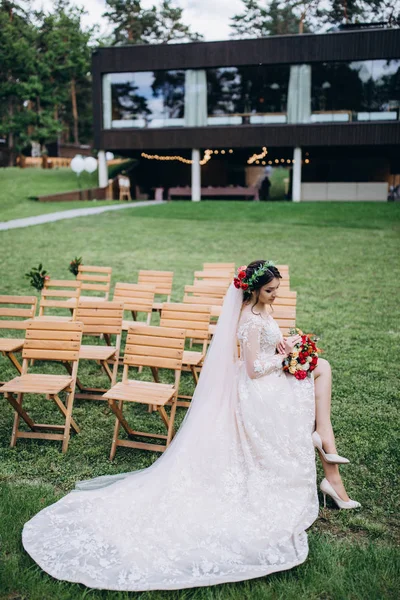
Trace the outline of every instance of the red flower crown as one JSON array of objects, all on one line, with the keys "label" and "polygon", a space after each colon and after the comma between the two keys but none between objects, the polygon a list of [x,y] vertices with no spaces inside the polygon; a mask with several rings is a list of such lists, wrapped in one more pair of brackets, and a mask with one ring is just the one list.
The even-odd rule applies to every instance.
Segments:
[{"label": "red flower crown", "polygon": [[259,278],[263,276],[268,271],[270,267],[274,267],[275,265],[271,260],[266,261],[253,271],[251,275],[247,279],[247,267],[243,266],[239,267],[236,277],[234,277],[233,283],[237,289],[241,289],[244,291],[253,289]]},{"label": "red flower crown", "polygon": [[234,279],[233,281],[234,285],[237,289],[247,290],[249,286],[244,280],[245,280],[246,276],[246,271],[247,267],[245,266],[241,266],[238,270],[237,275]]}]

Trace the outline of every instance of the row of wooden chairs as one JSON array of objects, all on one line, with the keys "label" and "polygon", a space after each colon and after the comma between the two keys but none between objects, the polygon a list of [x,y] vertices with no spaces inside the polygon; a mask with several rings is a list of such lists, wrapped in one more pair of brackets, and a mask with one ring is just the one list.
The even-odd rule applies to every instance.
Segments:
[{"label": "row of wooden chairs", "polygon": [[[104,400],[109,398],[103,394],[110,391],[85,386],[78,377],[78,360],[90,360],[99,364],[109,378],[111,390],[116,385],[121,339],[124,303],[101,301],[97,302],[80,302],[77,309],[75,322],[36,318],[25,324],[26,332],[25,340],[19,338],[13,339],[11,344],[2,347],[3,354],[7,355],[20,372],[20,376],[7,383],[0,389],[17,412],[10,445],[14,446],[18,437],[31,437],[57,440],[63,438],[63,452],[68,448],[69,428],[80,430],[71,416],[73,398],[88,400]],[[179,326],[184,346],[185,337],[203,337],[202,351],[185,351],[183,346],[180,358],[179,372],[184,368],[192,372],[195,385],[199,376],[193,367],[200,367],[205,355],[208,336],[209,307],[176,303],[165,303],[159,328],[151,327],[136,323],[136,345],[132,345],[132,337],[128,333],[123,364],[124,368],[141,344],[140,357],[135,366],[141,367],[150,366],[156,383],[159,383],[157,369],[168,367],[168,362],[154,361],[154,345],[145,343],[148,335],[162,334],[164,346],[158,348],[159,358],[168,358],[171,348],[168,331],[174,332]],[[62,402],[59,396],[61,391],[67,392],[64,432],[41,433],[42,429],[58,430],[62,427],[49,424],[36,424],[33,428],[33,422],[22,408],[22,400],[25,393],[39,392],[41,383],[49,384],[51,379],[56,388],[46,387],[44,392],[62,410]],[[71,377],[28,374],[28,361],[61,360]],[[179,381],[176,374],[176,394],[166,441],[170,442],[176,406],[189,406],[190,396],[179,396],[184,400],[178,401]],[[91,335],[102,334],[108,345],[90,345],[78,343],[83,334]],[[0,302],[5,303],[11,300],[32,301],[30,315],[34,314],[35,298],[31,297],[20,298],[2,296]],[[156,394],[154,403],[150,401],[148,405],[158,410],[165,424],[165,411]],[[18,430],[20,417],[33,431],[29,432]],[[22,350],[23,364],[19,364],[14,354],[17,349]],[[110,400],[111,407],[120,417],[122,408]],[[78,332],[69,326],[77,322],[81,333],[78,340]],[[21,317],[29,316],[27,312],[18,312]],[[10,309],[0,309],[0,314],[5,310],[10,317]],[[126,401],[138,401],[135,395]],[[115,440],[112,452],[114,456],[117,442]],[[111,335],[115,336],[115,343],[111,345]],[[146,449],[153,449],[153,445],[147,444]],[[18,321],[7,322],[14,326]],[[137,448],[142,448],[142,443],[138,442]],[[157,435],[147,434],[149,438]],[[10,337],[2,341],[11,341]],[[155,449],[160,450],[159,444]]]},{"label": "row of wooden chairs", "polygon": [[[90,348],[81,344],[85,327],[83,322],[76,321],[70,322],[32,320],[27,326],[25,339],[22,352],[23,361],[21,374],[5,384],[0,389],[15,411],[11,440],[11,446],[14,447],[18,438],[54,440],[62,440],[62,451],[67,452],[71,430],[79,433],[80,429],[73,417],[73,404],[78,377],[79,359],[93,357]],[[100,398],[107,401],[116,418],[110,457],[114,458],[117,446],[127,446],[141,449],[163,451],[171,441],[174,433],[174,423],[184,351],[185,330],[181,329],[148,326],[140,327],[133,325],[128,333],[123,374],[121,383],[114,383]],[[168,430],[166,435],[133,430],[123,416],[123,405],[126,401],[154,406]],[[35,422],[23,407],[24,394],[40,394],[53,401],[64,417],[64,425]],[[31,359],[62,362],[67,368],[69,375],[56,375],[45,373],[29,373]],[[132,366],[150,366],[154,375],[154,382],[145,382],[129,378],[128,369]],[[175,384],[165,384],[158,382],[158,368],[172,369],[175,374]],[[157,438],[165,442],[162,444],[146,443],[135,438]],[[121,426],[126,430],[131,439],[120,439],[118,434]],[[30,431],[20,429],[21,418],[25,423]],[[166,404],[170,406],[170,415],[165,410]],[[60,397],[65,394],[65,401]]]},{"label": "row of wooden chairs", "polygon": [[[101,300],[109,300],[111,285],[112,268],[101,266],[79,265],[76,281],[80,283],[80,297],[84,300],[91,300],[95,298]],[[194,285],[198,284],[207,285],[216,285],[226,290],[232,280],[235,271],[235,267],[234,263],[203,263],[203,271],[194,271]],[[140,270],[138,276],[138,284],[147,285],[154,287],[156,296],[162,296],[165,301],[170,302],[172,293],[173,278],[174,274],[173,271],[147,270]],[[286,289],[289,288],[289,274],[287,265],[278,265],[283,277],[281,287]],[[157,297],[154,302],[153,310],[160,311],[163,302]],[[81,294],[86,291],[97,295],[85,296]],[[69,300],[72,305],[74,301],[73,293]],[[45,284],[45,289],[50,287],[48,280]]]},{"label": "row of wooden chairs", "polygon": [[[89,282],[95,276],[90,274],[95,269],[106,269],[106,267],[85,267],[89,274],[80,272],[76,281],[52,280],[47,280],[39,304],[39,317],[46,318],[45,311],[50,308],[69,308],[74,311],[79,300],[108,300],[111,273],[107,274],[108,281],[106,284]],[[137,312],[145,312],[147,318],[146,323],[150,323],[152,311],[161,311],[164,302],[158,302],[154,299],[156,294],[165,294],[169,303],[172,284],[173,272],[149,271],[139,271],[139,282],[135,284],[118,282],[115,287],[114,300],[121,298],[125,300],[126,310],[130,310],[135,320]],[[211,304],[212,308],[210,335],[213,333],[226,290],[232,278],[232,268],[222,271],[222,264],[216,263],[218,268],[196,273],[193,285],[185,287],[184,302]],[[290,291],[289,286],[288,268],[281,265],[280,270],[284,273],[284,278],[280,288],[280,298],[277,304],[289,305],[294,296]],[[87,289],[100,290],[105,284],[108,289],[107,296],[99,297],[82,296],[82,290]],[[210,274],[210,279],[204,280],[196,276]],[[129,322],[124,322],[124,329],[128,330]],[[95,277],[106,278],[105,274]],[[84,276],[90,279],[83,280]],[[204,264],[208,267],[209,263]]]},{"label": "row of wooden chairs", "polygon": [[[161,313],[167,319],[172,306],[176,306],[181,314],[190,313],[195,324],[191,327],[194,335],[189,338],[198,340],[205,346],[208,340],[215,330],[216,322],[221,310],[224,291],[214,286],[185,286],[185,295],[181,304],[173,303],[163,303]],[[122,316],[126,310],[131,312],[135,321],[140,313],[147,317],[145,322],[148,326],[151,320],[154,292],[154,288],[137,284],[117,283],[113,301],[119,303],[122,307]],[[9,318],[0,322],[0,328],[8,330],[24,330],[28,319],[35,318],[37,298],[33,296],[0,296],[0,317]],[[60,300],[60,295],[66,290],[52,289],[56,299],[51,300],[46,291],[41,299],[38,320],[58,320],[62,321],[79,320],[83,312],[79,309],[80,297],[76,296],[77,305],[72,310],[67,300]],[[282,290],[276,301],[275,315],[285,335],[295,324],[296,300],[296,293],[289,290]],[[22,348],[22,339],[16,337],[0,338],[0,351],[11,360],[20,372],[21,367],[15,354]],[[72,315],[63,317],[44,314],[44,309],[49,308],[68,308],[72,311]],[[123,318],[122,329],[127,332],[133,321]],[[93,298],[92,303],[94,308],[104,302]],[[207,340],[203,337],[207,328]],[[107,335],[107,331],[100,331],[102,335]],[[54,285],[66,283],[56,281]]]},{"label": "row of wooden chairs", "polygon": [[[190,396],[179,395],[179,384],[182,370],[191,371],[195,384],[205,355],[211,331],[210,318],[218,318],[227,286],[221,282],[221,272],[227,265],[221,264],[214,268],[210,281],[195,280],[192,286],[186,286],[183,303],[161,303],[157,310],[161,310],[160,327],[149,326],[154,303],[155,285],[116,283],[113,302],[98,298],[81,296],[82,280],[76,280],[75,296],[60,301],[62,291],[55,296],[55,307],[71,309],[71,298],[78,304],[72,309],[73,315],[62,319],[44,315],[44,309],[50,307],[48,293],[41,298],[45,304],[36,319],[36,297],[0,296],[0,305],[15,303],[19,308],[0,308],[0,316],[12,318],[6,322],[6,328],[26,329],[26,338],[0,338],[0,351],[11,360],[21,375],[0,388],[16,411],[11,442],[14,446],[18,437],[28,437],[63,440],[63,452],[67,450],[71,427],[76,433],[80,430],[72,416],[73,398],[107,400],[116,417],[111,453],[113,459],[118,445],[162,451],[172,439],[176,406],[189,406]],[[47,398],[53,399],[65,418],[65,424],[56,426],[34,423],[22,408],[23,394],[38,392],[42,384]],[[131,430],[123,414],[123,402],[136,402],[148,405],[159,413],[167,429],[166,435]],[[78,377],[78,360],[95,360],[109,377],[110,390],[86,387]],[[295,293],[281,285],[284,293],[280,295],[281,304],[275,316],[284,330],[295,325]],[[28,374],[28,363],[34,360],[60,360],[68,371],[69,377]],[[128,370],[130,366],[150,367],[155,382],[146,382],[128,379]],[[123,329],[128,331],[123,362],[123,378],[120,384],[116,383]],[[160,383],[158,369],[173,367],[175,371],[175,385]],[[82,334],[102,335],[108,345],[81,345]],[[134,320],[144,307],[147,318],[146,323],[123,320],[125,310],[131,310]],[[184,346],[187,338],[203,343],[200,351],[186,350]],[[165,444],[155,444],[132,439],[137,437],[160,438]],[[122,441],[118,436],[121,425],[126,431],[130,439]],[[18,425],[21,417],[32,431],[20,431]],[[14,353],[22,349],[23,365],[19,363]],[[61,392],[66,394],[65,404],[58,396]],[[171,407],[169,417],[164,409],[167,404]],[[42,433],[50,429],[61,430],[55,433]],[[228,286],[233,277],[231,269]],[[203,275],[209,265],[205,264]],[[15,321],[18,316],[24,321]],[[115,335],[115,344],[110,340]],[[103,285],[93,283],[85,285]]]},{"label": "row of wooden chairs", "polygon": [[[188,397],[178,394],[181,372],[185,366],[191,370],[197,383],[197,373],[194,367],[200,367],[205,355],[205,345],[200,352],[184,350],[185,337],[199,337],[199,329],[194,318],[203,318],[203,322],[208,325],[208,308],[194,305],[169,304],[163,309],[161,322],[159,327],[134,324],[129,328],[123,361],[124,369],[121,384],[116,383],[122,326],[123,304],[109,302],[81,303],[78,309],[78,320],[69,322],[32,320],[26,327],[26,336],[22,348],[23,362],[20,375],[7,383],[0,389],[16,412],[10,445],[15,446],[17,438],[35,438],[61,440],[63,452],[67,451],[71,428],[78,433],[80,429],[72,416],[73,398],[89,400],[107,400],[116,417],[111,454],[112,459],[118,445],[150,450],[163,451],[172,439],[176,406],[189,406]],[[157,410],[167,428],[167,435],[138,431],[131,428],[123,415],[123,402],[147,404]],[[65,425],[34,423],[22,406],[23,396],[28,393],[41,393],[55,402],[65,418]],[[80,360],[89,360],[99,363],[110,379],[110,390],[85,387],[78,376],[78,364]],[[28,373],[28,364],[32,361],[61,361],[70,376],[49,375],[45,373],[35,374]],[[128,370],[129,366],[150,367],[156,385],[136,380],[128,380]],[[103,346],[81,344],[82,335],[101,333],[116,337],[115,344]],[[158,369],[173,367],[175,372],[175,384],[160,384]],[[131,437],[159,438],[165,441],[165,445],[144,442]],[[126,430],[131,439],[121,440],[118,435],[120,425]],[[20,417],[32,431],[19,430]],[[172,406],[169,418],[165,411],[165,404]],[[61,391],[66,393],[65,404],[60,397]],[[209,331],[204,327],[204,342]],[[190,309],[189,313],[181,312]]]}]

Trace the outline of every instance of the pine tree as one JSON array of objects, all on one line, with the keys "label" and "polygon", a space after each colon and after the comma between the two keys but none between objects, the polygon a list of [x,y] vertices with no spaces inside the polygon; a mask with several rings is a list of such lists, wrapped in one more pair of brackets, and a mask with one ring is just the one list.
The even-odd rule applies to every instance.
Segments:
[{"label": "pine tree", "polygon": [[12,166],[16,154],[20,154],[33,140],[41,143],[57,134],[58,126],[52,115],[52,111],[47,109],[42,103],[43,91],[43,83],[40,76],[39,62],[40,58],[37,53],[37,31],[30,18],[30,14],[24,10],[20,3],[6,1],[0,4],[0,131],[8,137],[9,161]]},{"label": "pine tree", "polygon": [[106,0],[108,9],[103,16],[109,19],[114,26],[113,39],[114,44],[167,43],[173,41],[197,40],[202,37],[198,34],[192,33],[189,27],[182,22],[183,9],[173,6],[171,0],[163,0],[159,10],[155,5],[148,9],[143,8],[140,0]]},{"label": "pine tree", "polygon": [[324,10],[322,14],[322,20],[332,25],[346,24],[366,22],[385,22],[389,21],[392,26],[400,25],[400,6],[398,0],[330,0],[329,7]]},{"label": "pine tree", "polygon": [[155,29],[149,41],[153,41],[153,43],[167,43],[173,41],[194,41],[201,40],[203,36],[197,33],[191,32],[190,27],[186,25],[182,22],[183,9],[172,6],[171,0],[163,0],[160,8],[157,12],[157,17]]},{"label": "pine tree", "polygon": [[154,28],[157,20],[155,7],[149,10],[143,9],[140,0],[106,0],[108,10],[103,14],[114,26],[113,32],[114,44],[118,45],[123,44],[136,44],[143,43],[144,39],[149,35]]},{"label": "pine tree", "polygon": [[90,74],[91,53],[89,44],[94,34],[94,29],[84,30],[81,21],[84,10],[71,5],[69,0],[58,0],[53,13],[47,15],[41,14],[40,41],[40,50],[45,59],[42,72],[43,81],[47,81],[47,87],[52,90],[52,102],[54,117],[71,126],[73,143],[80,144],[79,125],[78,98],[83,90],[86,97],[86,104],[91,105]]},{"label": "pine tree", "polygon": [[244,12],[233,16],[231,20],[232,37],[244,38],[245,37],[263,37],[273,35],[296,34],[302,26],[304,31],[310,31],[310,26],[307,21],[309,8],[316,3],[311,1],[309,2],[283,2],[279,0],[266,0],[262,3],[255,0],[242,0],[244,5]]}]

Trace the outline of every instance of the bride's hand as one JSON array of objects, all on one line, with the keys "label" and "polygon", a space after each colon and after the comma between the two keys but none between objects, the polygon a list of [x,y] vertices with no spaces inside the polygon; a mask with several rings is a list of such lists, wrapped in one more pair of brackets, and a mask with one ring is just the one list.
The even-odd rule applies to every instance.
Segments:
[{"label": "bride's hand", "polygon": [[289,354],[294,351],[293,350],[295,345],[301,342],[301,336],[297,334],[284,339],[280,344],[283,344],[285,354]]},{"label": "bride's hand", "polygon": [[285,349],[285,347],[284,340],[283,340],[279,342],[276,347],[278,353],[284,355],[286,354]]}]

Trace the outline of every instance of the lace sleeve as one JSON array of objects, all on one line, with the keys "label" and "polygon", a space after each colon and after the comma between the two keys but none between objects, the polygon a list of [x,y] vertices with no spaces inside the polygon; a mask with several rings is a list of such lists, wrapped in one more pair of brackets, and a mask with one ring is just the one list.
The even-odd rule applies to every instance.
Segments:
[{"label": "lace sleeve", "polygon": [[268,355],[264,352],[262,352],[260,343],[261,337],[261,328],[258,323],[251,319],[245,324],[242,339],[242,346],[244,350],[244,359],[248,375],[252,380],[269,374],[273,372],[279,372],[282,368],[282,364],[283,360],[281,355],[277,354]]}]

